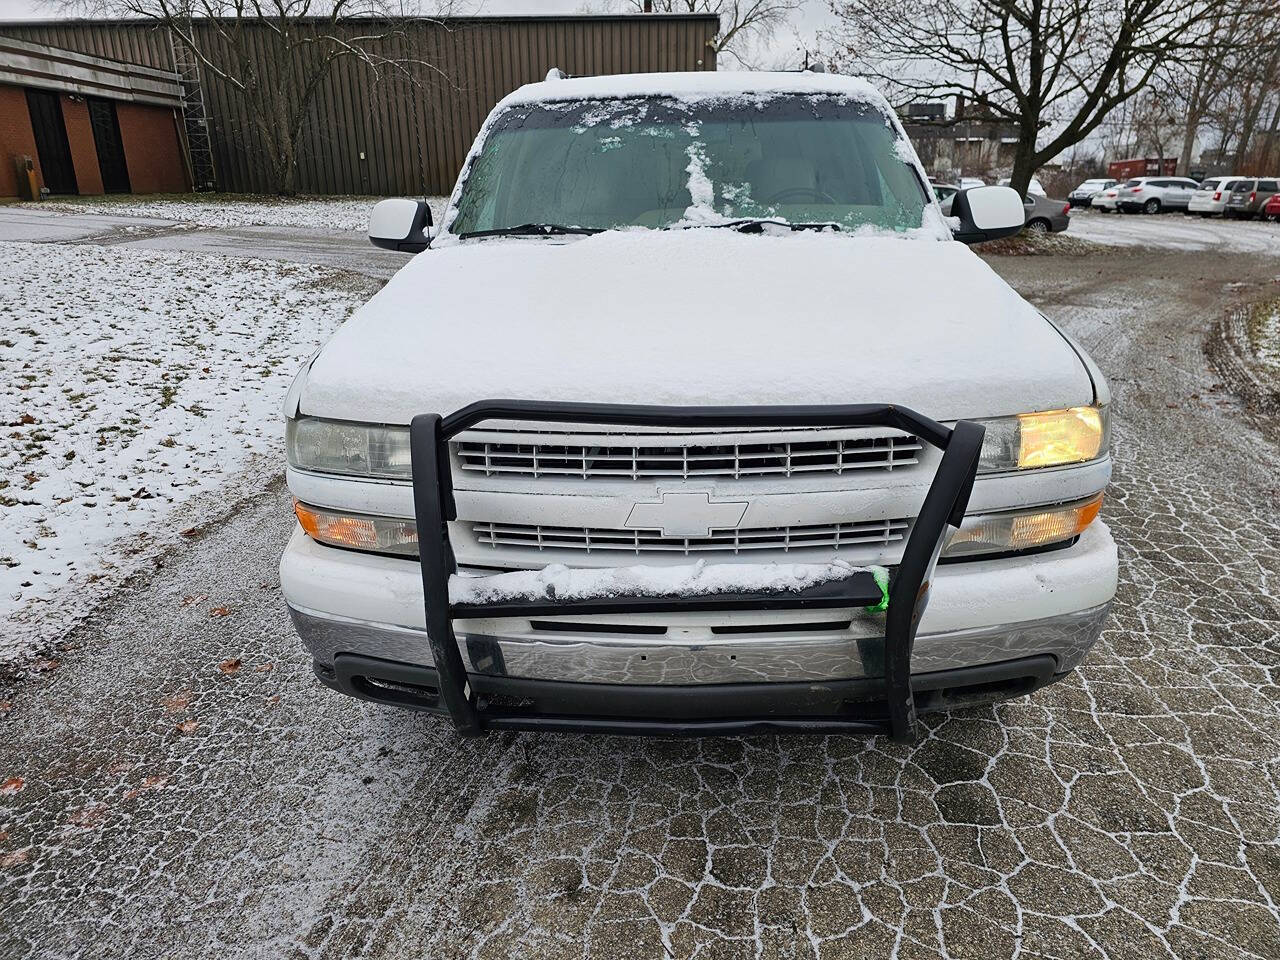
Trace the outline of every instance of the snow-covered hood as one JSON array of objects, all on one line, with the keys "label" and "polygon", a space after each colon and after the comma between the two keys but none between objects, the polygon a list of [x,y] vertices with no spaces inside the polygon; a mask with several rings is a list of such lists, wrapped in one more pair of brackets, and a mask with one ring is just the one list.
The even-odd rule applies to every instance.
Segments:
[{"label": "snow-covered hood", "polygon": [[420,254],[344,324],[314,361],[300,399],[300,413],[345,420],[403,424],[424,411],[446,414],[478,399],[495,398],[669,404],[789,404],[892,402],[939,419],[993,416],[1086,403],[1093,399],[1092,383],[1081,361],[1059,333],[960,242],[828,234],[746,235],[722,228],[675,231],[623,231],[569,239],[497,239],[456,244]]}]

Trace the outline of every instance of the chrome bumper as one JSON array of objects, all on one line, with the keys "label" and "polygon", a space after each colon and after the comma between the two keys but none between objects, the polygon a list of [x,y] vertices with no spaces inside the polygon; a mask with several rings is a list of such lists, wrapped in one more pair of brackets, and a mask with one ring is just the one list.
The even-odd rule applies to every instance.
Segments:
[{"label": "chrome bumper", "polygon": [[[878,618],[855,619],[849,628],[801,636],[778,632],[737,636],[685,629],[650,635],[607,632],[610,624],[601,622],[599,633],[556,631],[554,621],[535,629],[529,622],[515,621],[501,633],[456,631],[466,672],[486,676],[584,683],[639,685],[682,685],[849,680],[883,676]],[[1047,655],[1054,658],[1057,675],[1074,669],[1099,637],[1110,606],[1109,602],[1080,611],[1024,622],[917,635],[912,660],[912,674],[934,673]],[[434,665],[425,630],[346,618],[289,605],[290,615],[303,642],[319,667],[332,667],[338,653],[356,654],[394,662],[430,667]]]}]

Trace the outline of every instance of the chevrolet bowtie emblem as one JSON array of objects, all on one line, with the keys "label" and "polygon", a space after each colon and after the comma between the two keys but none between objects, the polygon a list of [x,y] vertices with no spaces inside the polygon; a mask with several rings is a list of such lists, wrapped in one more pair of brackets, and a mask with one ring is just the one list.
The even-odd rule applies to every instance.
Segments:
[{"label": "chevrolet bowtie emblem", "polygon": [[730,502],[712,501],[709,494],[705,493],[663,493],[659,501],[635,503],[624,525],[631,529],[659,529],[664,537],[708,537],[712,530],[737,527],[749,506],[747,502]]}]

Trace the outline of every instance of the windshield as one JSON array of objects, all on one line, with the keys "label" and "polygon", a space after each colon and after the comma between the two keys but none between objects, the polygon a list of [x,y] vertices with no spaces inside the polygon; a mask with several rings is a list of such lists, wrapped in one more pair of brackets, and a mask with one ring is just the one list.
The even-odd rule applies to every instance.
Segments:
[{"label": "windshield", "polygon": [[467,173],[450,231],[459,236],[538,223],[592,229],[687,226],[745,218],[779,219],[792,223],[834,223],[846,229],[867,225],[898,231],[921,227],[928,197],[887,117],[870,104],[841,97],[784,95],[766,99],[681,101],[662,97],[524,105],[508,109],[495,119],[478,156]]}]

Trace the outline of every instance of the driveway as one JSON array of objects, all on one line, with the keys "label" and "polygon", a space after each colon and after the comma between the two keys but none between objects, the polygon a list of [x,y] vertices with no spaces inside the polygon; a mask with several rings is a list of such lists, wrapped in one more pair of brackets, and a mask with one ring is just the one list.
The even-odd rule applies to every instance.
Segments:
[{"label": "driveway", "polygon": [[279,481],[119,592],[37,672],[11,686],[0,723],[0,957],[761,957],[1130,957],[1280,957],[1280,450],[1257,429],[1205,359],[1204,342],[1227,300],[1275,296],[1274,265],[1233,254],[1122,251],[998,259],[993,266],[1082,340],[1112,379],[1116,475],[1103,513],[1121,547],[1121,587],[1110,626],[1081,671],[1027,699],[930,718],[917,746],[839,737],[656,741],[505,733],[461,742],[435,720],[346,700],[318,685],[283,613],[275,564],[293,519]]},{"label": "driveway", "polygon": [[[128,248],[178,251],[202,254],[259,258],[311,264],[360,273],[379,279],[387,279],[411,258],[407,255],[374,249],[361,230],[326,230],[315,225],[261,224],[210,226],[161,216],[115,215],[109,213],[48,211],[32,205],[0,205],[0,241],[71,242],[120,245]],[[185,212],[179,204],[153,205],[150,209],[164,212],[168,207],[178,214]],[[95,204],[85,208],[113,209],[105,204]]]}]

